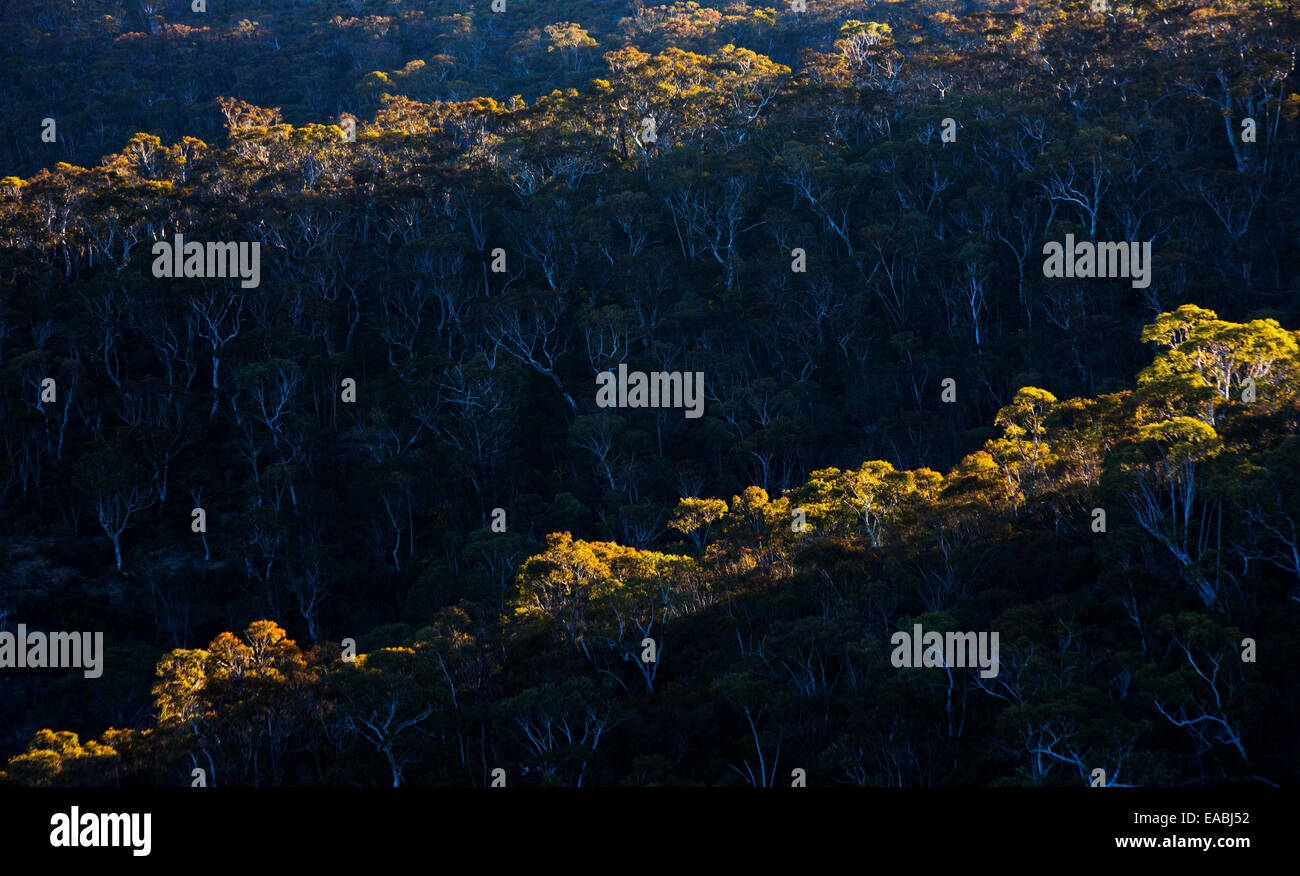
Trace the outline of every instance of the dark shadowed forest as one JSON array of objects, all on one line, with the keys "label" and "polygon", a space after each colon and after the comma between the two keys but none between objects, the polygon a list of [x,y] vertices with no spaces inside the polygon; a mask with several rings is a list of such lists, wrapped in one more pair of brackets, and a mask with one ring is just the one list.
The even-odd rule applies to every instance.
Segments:
[{"label": "dark shadowed forest", "polygon": [[[103,631],[102,675],[0,662],[0,784],[188,786],[199,769],[208,785],[488,786],[499,769],[512,786],[784,785],[801,769],[810,786],[1087,786],[1102,769],[1110,786],[1296,785],[1300,774],[1300,99],[1300,14],[1293,0],[676,2],[498,0],[37,0],[2,4],[0,179],[0,630]],[[997,634],[997,673],[943,663],[898,667],[895,636],[916,629]],[[601,374],[620,371],[696,377],[700,408],[600,401]]]}]

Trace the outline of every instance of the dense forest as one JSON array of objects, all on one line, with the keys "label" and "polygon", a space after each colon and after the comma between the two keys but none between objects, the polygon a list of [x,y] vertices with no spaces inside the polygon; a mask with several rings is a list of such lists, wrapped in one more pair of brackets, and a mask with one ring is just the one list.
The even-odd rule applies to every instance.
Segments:
[{"label": "dense forest", "polygon": [[[0,100],[11,130],[0,151],[0,628],[104,631],[104,671],[0,670],[0,782],[25,785],[179,785],[328,785],[791,785],[941,786],[1088,785],[1101,768],[1109,785],[1290,785],[1300,774],[1300,81],[1295,0],[958,2],[939,0],[672,3],[518,0],[35,0],[7,13]],[[1000,633],[999,671],[897,668],[891,637],[914,626]],[[632,370],[703,375],[703,412],[599,405],[599,373]],[[1149,278],[1048,275],[1045,246],[1068,239],[1150,244]],[[258,246],[254,274],[188,272],[182,240]]]}]

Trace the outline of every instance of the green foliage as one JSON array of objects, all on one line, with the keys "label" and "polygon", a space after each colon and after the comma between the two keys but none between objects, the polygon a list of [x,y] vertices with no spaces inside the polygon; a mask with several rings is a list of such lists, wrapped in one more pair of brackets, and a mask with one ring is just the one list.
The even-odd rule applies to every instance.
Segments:
[{"label": "green foliage", "polygon": [[[526,4],[498,19],[439,3],[234,3],[205,26],[111,1],[37,4],[12,29],[3,95],[14,119],[58,118],[56,145],[16,135],[0,147],[1,522],[10,616],[115,630],[135,665],[70,707],[47,702],[73,680],[14,680],[5,779],[22,784],[185,784],[196,765],[216,784],[485,784],[498,766],[517,784],[772,784],[775,764],[807,767],[815,784],[1078,784],[1093,764],[1134,785],[1296,780],[1294,665],[1230,663],[1244,635],[1296,653],[1298,413],[1296,107],[1290,57],[1277,49],[1297,28],[1280,3],[1132,10],[1108,18],[1043,4],[1000,13],[890,2],[861,22],[861,3],[814,2],[805,14],[738,3],[671,3],[627,15],[607,4]],[[889,634],[918,618],[952,629],[1003,631],[1004,673],[901,675],[889,665]],[[1042,246],[1065,237],[1155,240],[1153,285],[1041,277]],[[705,414],[595,407],[591,375],[616,364],[705,374]],[[262,282],[152,276],[152,245],[175,236],[260,243]],[[1249,114],[1261,128],[1252,145],[1234,127]],[[58,401],[39,402],[43,379],[56,379]],[[341,638],[360,643],[356,662],[342,660]],[[939,400],[943,379],[956,380],[957,402]],[[189,528],[201,505],[208,532]]]}]

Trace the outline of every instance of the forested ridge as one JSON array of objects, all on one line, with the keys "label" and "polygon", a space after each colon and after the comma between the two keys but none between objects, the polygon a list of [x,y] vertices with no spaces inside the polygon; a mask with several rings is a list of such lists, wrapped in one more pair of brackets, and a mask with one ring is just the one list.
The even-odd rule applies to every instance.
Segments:
[{"label": "forested ridge", "polygon": [[[322,2],[139,2],[33,3],[5,47],[1,100],[13,132],[0,154],[0,621],[106,633],[105,674],[1,673],[3,779],[16,784],[187,785],[196,766],[215,784],[486,785],[500,768],[514,785],[788,785],[796,767],[815,785],[1074,785],[1102,767],[1111,785],[1293,784],[1297,777],[1297,607],[1300,603],[1300,372],[1297,15],[1292,3],[977,3],[637,4]],[[897,669],[890,636],[914,626],[1001,632],[1000,671]],[[599,408],[595,375],[619,367],[703,374],[705,410]],[[1044,276],[1044,243],[1066,239],[1152,243],[1151,282]],[[153,245],[176,239],[259,243],[261,281],[157,276]]]}]

